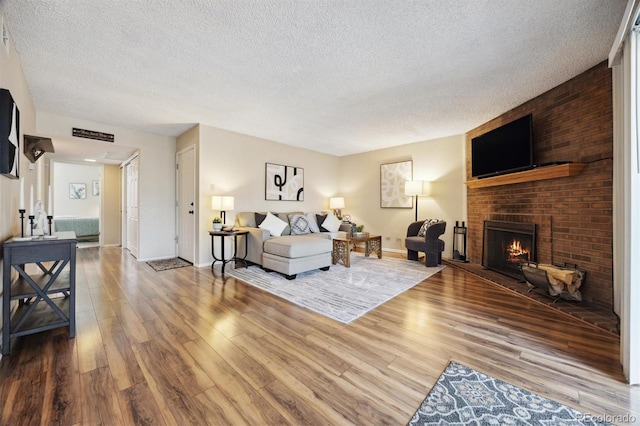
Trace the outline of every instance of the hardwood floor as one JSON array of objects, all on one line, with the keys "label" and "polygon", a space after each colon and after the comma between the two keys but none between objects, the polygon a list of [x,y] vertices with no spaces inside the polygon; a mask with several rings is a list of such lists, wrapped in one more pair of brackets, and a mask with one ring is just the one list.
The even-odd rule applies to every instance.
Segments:
[{"label": "hardwood floor", "polygon": [[346,326],[294,305],[210,269],[189,267],[157,272],[118,248],[89,248],[77,250],[77,337],[69,340],[67,328],[13,339],[10,355],[0,360],[0,425],[60,424],[65,425],[158,425],[367,424],[405,425],[451,359],[503,380],[597,416],[633,416],[640,421],[640,388],[626,385],[619,364],[619,337],[451,266]]}]

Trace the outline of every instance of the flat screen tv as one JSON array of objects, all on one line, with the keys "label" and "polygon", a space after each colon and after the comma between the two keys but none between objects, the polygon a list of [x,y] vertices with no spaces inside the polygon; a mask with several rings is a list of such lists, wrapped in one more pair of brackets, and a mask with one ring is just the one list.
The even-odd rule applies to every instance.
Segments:
[{"label": "flat screen tv", "polygon": [[532,168],[534,164],[533,157],[532,116],[529,114],[472,139],[471,144],[471,161],[472,177],[482,178],[504,174]]}]

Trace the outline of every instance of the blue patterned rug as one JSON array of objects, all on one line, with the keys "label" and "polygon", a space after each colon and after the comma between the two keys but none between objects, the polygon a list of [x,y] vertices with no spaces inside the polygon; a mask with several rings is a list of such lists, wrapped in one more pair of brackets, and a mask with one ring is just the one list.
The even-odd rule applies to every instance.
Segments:
[{"label": "blue patterned rug", "polygon": [[496,379],[455,362],[451,361],[435,385],[407,425],[545,425],[611,425],[598,417],[582,413],[569,407]]}]

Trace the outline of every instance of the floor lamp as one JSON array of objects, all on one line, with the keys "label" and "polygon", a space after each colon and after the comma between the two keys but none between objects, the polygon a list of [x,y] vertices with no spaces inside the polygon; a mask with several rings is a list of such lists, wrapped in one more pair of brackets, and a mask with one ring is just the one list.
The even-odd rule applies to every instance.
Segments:
[{"label": "floor lamp", "polygon": [[426,181],[417,180],[415,181],[405,181],[405,195],[415,197],[415,221],[419,220],[418,219],[418,196],[426,196],[430,195],[430,182]]}]

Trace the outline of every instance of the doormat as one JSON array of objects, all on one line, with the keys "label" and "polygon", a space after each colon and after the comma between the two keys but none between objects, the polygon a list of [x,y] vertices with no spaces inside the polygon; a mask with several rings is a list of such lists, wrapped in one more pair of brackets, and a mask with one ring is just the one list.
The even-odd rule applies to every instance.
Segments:
[{"label": "doormat", "polygon": [[145,262],[150,266],[157,272],[172,269],[184,267],[188,266],[192,266],[192,263],[176,257],[177,258],[165,259],[160,260]]},{"label": "doormat", "polygon": [[410,421],[407,426],[420,425],[539,425],[612,425],[599,416],[586,414],[552,400],[545,398],[526,390],[502,381],[455,362],[451,361]]}]

